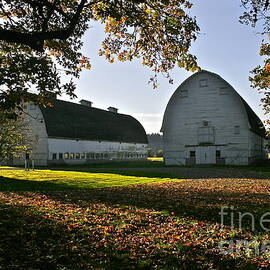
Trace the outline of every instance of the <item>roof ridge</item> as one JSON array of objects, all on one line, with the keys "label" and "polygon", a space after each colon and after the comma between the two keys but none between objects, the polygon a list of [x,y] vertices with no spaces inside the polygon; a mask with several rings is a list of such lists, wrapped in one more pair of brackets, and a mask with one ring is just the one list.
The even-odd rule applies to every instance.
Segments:
[{"label": "roof ridge", "polygon": [[54,99],[54,100],[62,102],[67,103],[74,105],[81,106],[81,107],[89,109],[102,111],[108,113],[120,115],[129,116],[133,118],[133,117],[127,114],[120,113],[116,112],[118,113],[111,112],[105,109],[94,107],[87,106],[85,105],[81,105],[83,104],[73,102],[60,99]]}]

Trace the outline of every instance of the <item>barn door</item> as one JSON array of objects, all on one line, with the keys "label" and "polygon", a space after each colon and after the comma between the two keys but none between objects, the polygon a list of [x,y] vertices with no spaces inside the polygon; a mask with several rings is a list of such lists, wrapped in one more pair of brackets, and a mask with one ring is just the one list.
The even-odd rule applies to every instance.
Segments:
[{"label": "barn door", "polygon": [[202,146],[198,147],[197,164],[214,164],[216,163],[215,156],[215,147],[213,146]]}]

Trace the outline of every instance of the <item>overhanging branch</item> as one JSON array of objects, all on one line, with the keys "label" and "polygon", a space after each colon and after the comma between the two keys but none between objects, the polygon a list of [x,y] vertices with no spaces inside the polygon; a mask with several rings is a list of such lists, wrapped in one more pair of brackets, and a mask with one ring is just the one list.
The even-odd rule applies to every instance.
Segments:
[{"label": "overhanging branch", "polygon": [[43,51],[44,41],[47,40],[59,39],[60,40],[65,40],[71,36],[78,22],[79,22],[81,13],[86,4],[87,0],[82,0],[77,8],[76,12],[71,19],[68,27],[64,29],[57,30],[51,31],[50,30],[38,32],[20,32],[13,30],[7,30],[0,27],[0,40],[13,43],[26,45],[37,51]]}]

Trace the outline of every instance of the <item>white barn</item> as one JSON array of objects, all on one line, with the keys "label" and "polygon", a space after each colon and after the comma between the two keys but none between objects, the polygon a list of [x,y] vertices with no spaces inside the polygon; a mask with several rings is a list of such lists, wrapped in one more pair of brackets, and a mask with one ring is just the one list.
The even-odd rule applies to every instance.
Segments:
[{"label": "white barn", "polygon": [[[32,135],[36,140],[30,159],[35,161],[35,165],[44,166],[52,164],[76,164],[102,162],[113,160],[134,160],[145,159],[147,156],[147,137],[143,126],[134,118],[128,115],[118,113],[117,108],[109,107],[108,111],[92,107],[92,102],[85,100],[81,100],[79,104],[56,99],[51,99],[52,107],[45,107],[30,103],[24,105],[24,109],[28,116],[27,118]],[[13,161],[13,165],[22,165],[25,161],[24,154],[22,157]]]},{"label": "white barn", "polygon": [[177,89],[169,101],[165,111],[161,132],[163,132],[164,148],[164,158],[166,165],[220,164],[247,165],[259,159],[264,159],[266,156],[266,137],[264,125],[251,108],[229,83],[216,74],[204,70],[194,74],[182,83]]}]

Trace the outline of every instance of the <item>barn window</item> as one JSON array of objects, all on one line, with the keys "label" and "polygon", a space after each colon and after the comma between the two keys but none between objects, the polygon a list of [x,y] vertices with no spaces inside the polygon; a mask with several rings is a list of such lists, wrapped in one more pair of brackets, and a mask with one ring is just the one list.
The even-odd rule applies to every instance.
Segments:
[{"label": "barn window", "polygon": [[80,159],[80,153],[76,153],[76,159]]},{"label": "barn window", "polygon": [[207,87],[208,86],[208,82],[207,79],[203,79],[201,80],[200,81],[200,87]]},{"label": "barn window", "polygon": [[63,159],[63,153],[59,153],[59,159]]},{"label": "barn window", "polygon": [[194,151],[190,151],[190,158],[195,158],[196,156],[196,152]]},{"label": "barn window", "polygon": [[180,93],[180,97],[184,98],[187,97],[188,97],[188,90],[181,90]]},{"label": "barn window", "polygon": [[227,87],[220,87],[219,94],[222,95],[227,95],[228,93]]},{"label": "barn window", "polygon": [[203,121],[203,126],[208,126],[209,122],[207,121]]},{"label": "barn window", "polygon": [[216,150],[216,158],[221,158],[221,151],[220,150]]},{"label": "barn window", "polygon": [[99,159],[100,158],[100,154],[98,153],[96,153],[95,156],[96,159]]},{"label": "barn window", "polygon": [[80,157],[82,158],[80,159],[85,159],[85,153],[81,153]]},{"label": "barn window", "polygon": [[55,153],[52,154],[52,159],[55,160],[57,159],[57,154]]},{"label": "barn window", "polygon": [[109,157],[107,153],[105,153],[104,156],[105,159],[109,159],[107,158]]},{"label": "barn window", "polygon": [[203,126],[198,129],[198,143],[201,144],[210,144],[214,143],[214,128],[210,126]]},{"label": "barn window", "polygon": [[240,134],[240,127],[238,126],[234,126],[234,134]]},{"label": "barn window", "polygon": [[69,153],[65,153],[64,155],[64,159],[69,159]]},{"label": "barn window", "polygon": [[70,159],[74,159],[75,155],[74,153],[70,153]]}]

